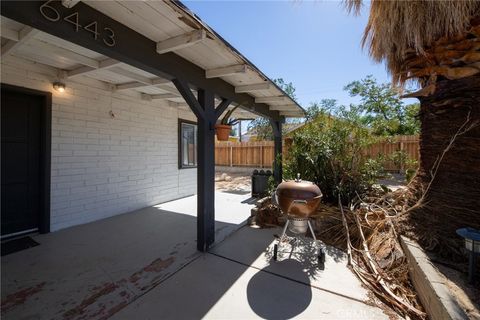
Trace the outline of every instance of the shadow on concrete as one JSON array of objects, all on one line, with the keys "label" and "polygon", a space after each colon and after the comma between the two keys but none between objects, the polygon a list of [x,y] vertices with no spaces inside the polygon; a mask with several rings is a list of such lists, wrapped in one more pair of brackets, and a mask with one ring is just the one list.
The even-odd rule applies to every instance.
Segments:
[{"label": "shadow on concrete", "polygon": [[297,286],[292,286],[290,282],[282,281],[272,281],[272,277],[268,274],[275,274],[272,269],[271,265],[256,273],[250,280],[247,287],[247,294],[248,302],[252,310],[260,317],[267,319],[288,319],[293,318],[307,309],[311,302],[312,298],[312,290],[309,284],[310,282],[309,277],[303,270],[303,264],[296,260],[289,259],[281,262],[285,268],[290,269],[289,274],[305,285]]},{"label": "shadow on concrete", "polygon": [[[243,297],[245,292],[242,277],[246,274],[260,273],[258,285],[254,283],[250,289],[251,297],[255,300],[271,290],[267,288],[275,285],[275,277],[270,274],[249,267],[258,256],[252,255],[242,262],[238,262],[231,259],[219,256],[213,253],[206,253],[201,255],[194,261],[165,281],[139,300],[132,303],[116,314],[112,319],[178,319],[229,318],[238,303],[238,294]],[[250,310],[237,310],[236,318],[251,319],[253,314]],[[260,240],[259,244],[264,248],[268,246],[271,239]],[[232,289],[239,286],[241,291],[232,294]],[[265,304],[257,308],[268,308]],[[267,274],[267,278],[263,278],[263,274]],[[223,302],[221,306],[218,305],[221,300]],[[276,307],[272,304],[271,309]],[[240,315],[245,312],[244,317]]]},{"label": "shadow on concrete", "polygon": [[[319,262],[318,256],[319,252],[319,248],[325,247],[318,243],[316,245],[313,240],[308,238],[300,237],[294,238],[289,238],[290,243],[283,243],[279,248],[278,257],[278,261],[273,260],[273,247],[266,248],[265,257],[270,263],[276,263],[282,265],[282,268],[293,275],[296,280],[303,282],[302,277],[298,278],[295,277],[297,273],[295,269],[290,270],[292,263],[287,263],[285,262],[296,260],[300,266],[302,270],[304,270],[308,280],[312,279],[316,279],[319,273],[324,270],[324,264]],[[279,240],[274,240],[277,245]]]},{"label": "shadow on concrete", "polygon": [[250,197],[250,198],[244,200],[240,203],[247,204],[255,204],[259,199],[254,197]]},{"label": "shadow on concrete", "polygon": [[[218,190],[224,193],[236,194],[237,195],[245,195],[250,193],[252,191],[241,189],[230,189],[226,190]],[[244,203],[243,201],[242,203]]]}]

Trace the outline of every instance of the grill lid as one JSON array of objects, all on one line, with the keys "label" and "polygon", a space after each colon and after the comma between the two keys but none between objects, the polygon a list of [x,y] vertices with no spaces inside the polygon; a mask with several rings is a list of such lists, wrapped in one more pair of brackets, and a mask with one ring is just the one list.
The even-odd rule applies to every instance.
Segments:
[{"label": "grill lid", "polygon": [[318,207],[320,203],[322,195],[320,188],[310,181],[302,181],[297,174],[297,179],[293,181],[287,181],[283,182],[277,187],[275,197],[278,204],[283,213],[299,217],[308,217],[314,213]]},{"label": "grill lid", "polygon": [[276,193],[279,198],[285,197],[287,198],[299,200],[307,200],[322,196],[320,188],[312,182],[308,181],[301,180],[298,173],[297,179],[283,182],[279,184],[276,190]]}]

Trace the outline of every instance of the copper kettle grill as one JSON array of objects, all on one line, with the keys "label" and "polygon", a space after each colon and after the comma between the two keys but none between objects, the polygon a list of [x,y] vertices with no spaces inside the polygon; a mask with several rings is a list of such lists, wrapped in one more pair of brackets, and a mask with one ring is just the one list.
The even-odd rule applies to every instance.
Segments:
[{"label": "copper kettle grill", "polygon": [[[282,243],[288,240],[287,230],[294,235],[294,240],[306,234],[309,229],[316,244],[317,242],[310,219],[317,209],[320,204],[322,196],[320,188],[312,182],[299,179],[301,174],[297,174],[296,180],[285,181],[279,184],[272,196],[273,202],[278,205],[282,213],[286,215],[287,219],[278,243],[274,245],[274,250],[273,259],[277,260],[280,247]],[[325,256],[323,251],[320,247],[318,254],[319,263],[323,264],[325,260]]]}]

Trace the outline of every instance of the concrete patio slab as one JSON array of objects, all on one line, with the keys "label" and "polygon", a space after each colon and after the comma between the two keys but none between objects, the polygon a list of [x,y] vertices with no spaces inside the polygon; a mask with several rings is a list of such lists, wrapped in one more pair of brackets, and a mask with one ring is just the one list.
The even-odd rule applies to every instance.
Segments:
[{"label": "concrete patio slab", "polygon": [[[303,269],[304,273],[308,275],[308,281],[311,285],[336,294],[361,301],[367,300],[368,291],[363,287],[358,279],[347,267],[347,258],[345,253],[331,246],[323,246],[326,253],[326,260],[323,271],[319,269],[316,252],[316,246],[312,245],[299,245],[292,251],[290,246],[285,245],[279,254],[279,259],[276,263],[272,258],[273,254],[273,245],[278,242],[274,239],[274,234],[280,235],[282,231],[280,228],[264,229],[258,229],[246,227],[233,234],[230,238],[212,249],[212,253],[261,269],[268,267],[271,272],[278,275],[292,278],[295,280],[305,282],[305,280],[302,273],[302,278],[294,278],[300,274],[292,272],[289,264],[284,263],[284,260],[292,259],[299,262]],[[308,242],[312,244],[313,240]]]},{"label": "concrete patio slab", "polygon": [[[2,284],[2,319],[102,319],[108,317],[150,290],[199,255],[196,249],[196,218],[195,213],[196,203],[189,197],[164,205],[173,211],[168,211],[156,206],[43,235],[32,236],[41,245],[2,257]],[[233,202],[239,201],[234,212],[216,222],[216,237],[218,242],[240,227],[245,219],[250,215],[250,205],[245,205],[241,211],[238,195],[233,195]],[[230,202],[228,193],[217,197],[220,202]],[[217,204],[218,212],[224,212]],[[243,199],[247,199],[249,195],[243,195]]]},{"label": "concrete patio slab", "polygon": [[[225,222],[231,224],[244,224],[250,216],[250,209],[254,207],[255,199],[250,198],[250,191],[240,192],[221,192],[217,191],[215,194],[215,220],[219,222]],[[195,195],[189,197],[180,199],[157,205],[156,208],[168,211],[171,211],[197,217],[196,216],[197,212],[197,196]]]},{"label": "concrete patio slab", "polygon": [[[258,318],[273,319],[388,319],[381,309],[319,289],[313,288],[306,284],[292,281],[271,273],[270,266],[260,270],[207,253],[197,259],[151,291],[113,316],[114,320],[133,319],[250,319]],[[283,263],[289,265],[289,275],[295,278],[301,278],[308,283],[308,278],[302,270],[301,264],[295,260],[290,260]],[[229,237],[228,242],[233,241]]]}]

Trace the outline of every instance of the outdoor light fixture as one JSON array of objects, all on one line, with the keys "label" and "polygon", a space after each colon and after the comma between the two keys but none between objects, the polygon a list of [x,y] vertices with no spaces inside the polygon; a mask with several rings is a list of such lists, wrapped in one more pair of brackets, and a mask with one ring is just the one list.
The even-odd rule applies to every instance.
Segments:
[{"label": "outdoor light fixture", "polygon": [[65,91],[66,85],[64,83],[60,82],[54,82],[53,84],[53,88],[57,91],[61,93]]},{"label": "outdoor light fixture", "polygon": [[470,283],[473,283],[475,270],[476,260],[476,256],[480,254],[480,231],[473,228],[468,227],[456,230],[457,234],[465,239],[465,247],[469,254],[469,273],[468,277]]}]

